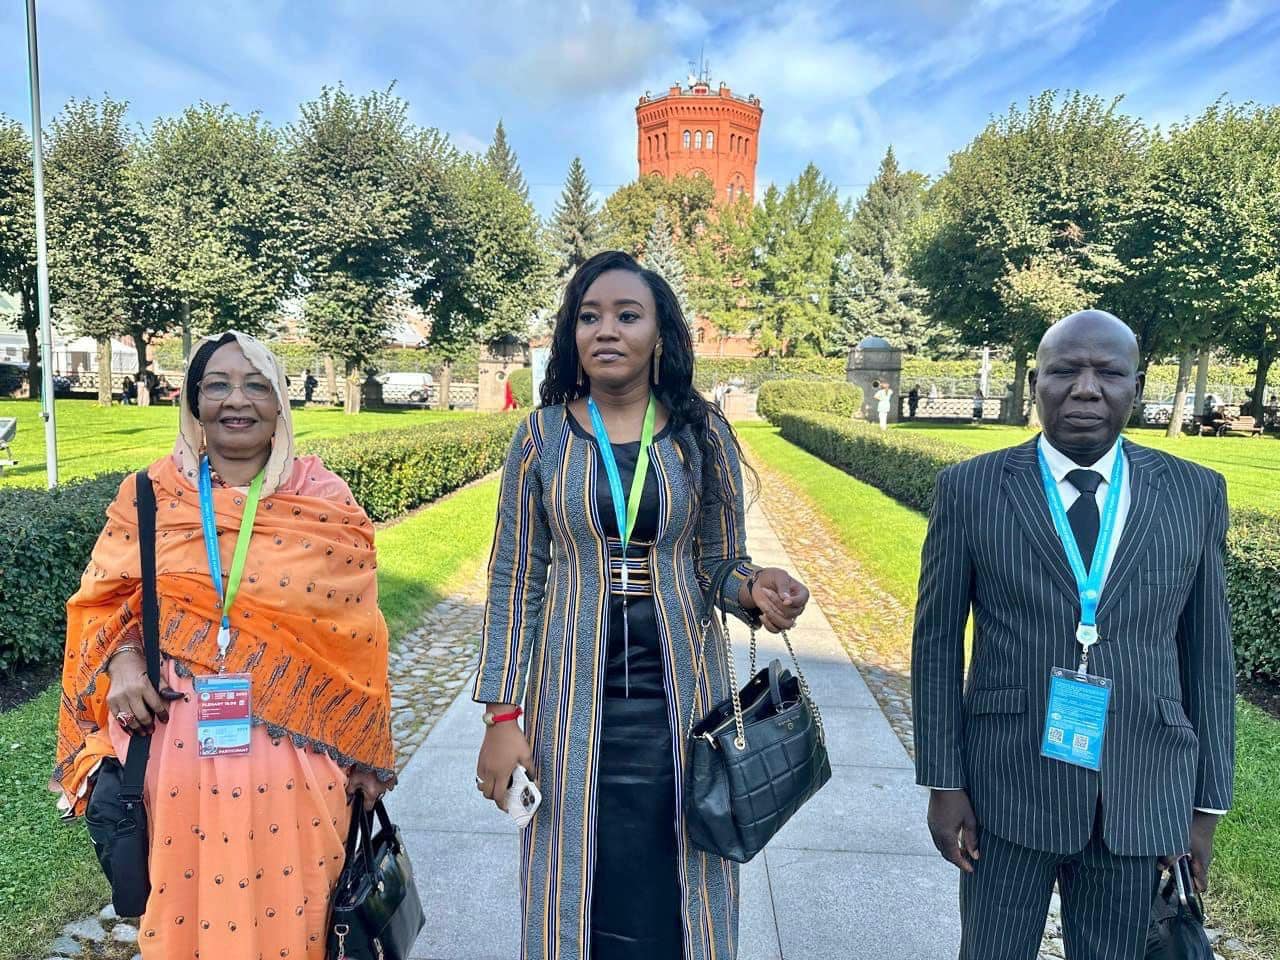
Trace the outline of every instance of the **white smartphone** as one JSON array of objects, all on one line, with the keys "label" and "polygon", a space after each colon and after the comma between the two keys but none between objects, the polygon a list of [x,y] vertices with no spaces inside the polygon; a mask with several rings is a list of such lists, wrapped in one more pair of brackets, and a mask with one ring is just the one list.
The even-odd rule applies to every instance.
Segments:
[{"label": "white smartphone", "polygon": [[536,784],[529,778],[528,771],[522,766],[516,766],[506,798],[506,812],[520,829],[527,826],[537,811],[542,801],[542,796]]}]

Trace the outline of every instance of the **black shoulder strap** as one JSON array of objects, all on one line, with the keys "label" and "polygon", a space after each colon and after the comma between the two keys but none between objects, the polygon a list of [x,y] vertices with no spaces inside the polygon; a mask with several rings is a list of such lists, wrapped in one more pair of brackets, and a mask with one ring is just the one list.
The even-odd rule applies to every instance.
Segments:
[{"label": "black shoulder strap", "polygon": [[[142,617],[143,637],[148,676],[152,684],[158,689],[160,681],[159,616],[156,582],[155,537],[156,504],[153,486],[147,470],[136,473],[136,499],[138,515],[138,542],[140,553],[143,591],[142,602]],[[126,802],[142,800],[146,767],[149,757],[150,737],[134,735],[131,739],[125,766],[121,798]]]}]

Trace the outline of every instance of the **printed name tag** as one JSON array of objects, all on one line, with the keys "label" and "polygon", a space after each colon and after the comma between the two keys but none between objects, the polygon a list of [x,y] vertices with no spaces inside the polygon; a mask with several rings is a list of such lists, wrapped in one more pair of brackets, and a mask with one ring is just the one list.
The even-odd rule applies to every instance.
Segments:
[{"label": "printed name tag", "polygon": [[251,715],[251,677],[247,674],[222,674],[194,678],[194,687],[198,702],[197,722],[197,738],[200,757],[244,756],[250,753]]},{"label": "printed name tag", "polygon": [[1100,767],[1111,688],[1110,679],[1080,674],[1070,669],[1054,668],[1050,679],[1048,708],[1041,752],[1042,756],[1097,771]]}]

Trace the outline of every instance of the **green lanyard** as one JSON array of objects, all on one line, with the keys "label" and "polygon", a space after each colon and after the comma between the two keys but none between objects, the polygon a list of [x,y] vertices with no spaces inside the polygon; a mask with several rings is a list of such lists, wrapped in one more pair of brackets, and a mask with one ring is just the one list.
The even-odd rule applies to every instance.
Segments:
[{"label": "green lanyard", "polygon": [[222,582],[221,560],[214,515],[211,472],[208,457],[201,460],[199,483],[203,533],[211,579],[221,603],[222,614],[218,638],[219,659],[223,659],[230,644],[230,614],[240,587],[257,510],[265,476],[265,466],[252,481],[244,509],[225,591]]},{"label": "green lanyard", "polygon": [[636,466],[629,496],[624,501],[620,476],[606,427],[599,410],[593,399],[589,397],[587,403],[598,445],[608,478],[612,502],[622,543],[622,586],[624,662],[626,693],[629,699],[629,618],[627,592],[629,584],[626,552],[637,518],[650,462],[649,449],[653,441],[656,400],[651,392],[645,415]]},{"label": "green lanyard", "polygon": [[613,506],[624,551],[628,545],[636,522],[650,461],[649,449],[653,441],[656,401],[651,393],[645,415],[636,466],[631,485],[630,494],[624,501],[620,476],[607,431],[599,410],[593,399],[588,397],[588,408],[608,478]]}]

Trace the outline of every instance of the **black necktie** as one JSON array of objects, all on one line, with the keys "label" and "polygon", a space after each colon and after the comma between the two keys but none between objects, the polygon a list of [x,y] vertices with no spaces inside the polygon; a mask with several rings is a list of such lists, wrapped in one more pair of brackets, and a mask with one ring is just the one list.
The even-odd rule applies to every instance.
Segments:
[{"label": "black necktie", "polygon": [[1069,523],[1084,563],[1086,571],[1090,569],[1094,550],[1096,545],[1100,526],[1100,519],[1095,492],[1104,480],[1098,472],[1088,469],[1075,469],[1066,474],[1066,479],[1079,491],[1080,495],[1067,512]]}]

